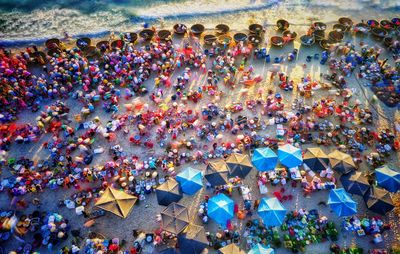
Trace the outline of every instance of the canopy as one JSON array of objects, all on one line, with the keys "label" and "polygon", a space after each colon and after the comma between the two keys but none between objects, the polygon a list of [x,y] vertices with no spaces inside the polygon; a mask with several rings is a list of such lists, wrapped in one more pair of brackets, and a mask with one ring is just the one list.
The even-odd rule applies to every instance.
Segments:
[{"label": "canopy", "polygon": [[395,171],[395,170],[390,169],[387,165],[383,165],[385,166],[380,167],[375,170],[375,172],[377,183],[380,186],[391,192],[397,192],[400,188],[400,173]]},{"label": "canopy", "polygon": [[329,157],[329,161],[332,168],[340,173],[345,174],[346,174],[354,170],[356,170],[356,166],[351,156],[338,150],[335,150],[328,155]]},{"label": "canopy", "polygon": [[268,247],[259,243],[252,247],[251,250],[246,254],[275,254],[275,253],[274,249]]},{"label": "canopy", "polygon": [[278,157],[281,164],[289,168],[292,168],[301,165],[302,161],[303,162],[301,149],[297,148],[292,145],[288,144],[279,147],[278,152]]},{"label": "canopy", "polygon": [[223,254],[245,254],[245,252],[240,249],[236,244],[232,243],[222,248],[218,249],[218,253]]},{"label": "canopy", "polygon": [[176,180],[172,179],[169,179],[158,187],[157,186],[156,192],[157,200],[159,205],[162,205],[167,206],[173,202],[179,202],[179,201],[182,197],[182,193],[180,189],[179,184]]},{"label": "canopy", "polygon": [[230,175],[234,177],[239,176],[237,177],[244,178],[245,178],[252,168],[252,165],[248,155],[236,153],[234,153],[230,155],[226,161],[227,164],[230,171]]},{"label": "canopy", "polygon": [[206,180],[214,187],[215,186],[223,185],[227,184],[228,180],[228,177],[229,169],[226,163],[223,159],[218,160],[213,162],[210,162],[207,166],[205,176]]},{"label": "canopy", "polygon": [[269,148],[256,148],[254,152],[252,158],[252,162],[256,169],[263,172],[266,171],[272,170],[276,167],[278,160],[278,158],[276,154]]},{"label": "canopy", "polygon": [[377,187],[372,186],[367,192],[364,197],[364,200],[366,204],[367,208],[376,213],[382,214],[383,215],[390,211],[394,209],[393,201],[391,193],[384,189]]},{"label": "canopy", "polygon": [[283,222],[286,214],[286,210],[282,205],[277,198],[273,197],[274,198],[262,198],[258,208],[258,213],[260,217],[261,217],[263,221],[265,226],[280,226]]},{"label": "canopy", "polygon": [[123,218],[126,218],[129,214],[134,205],[137,200],[135,196],[128,194],[123,191],[108,187],[99,199],[95,204],[98,207],[104,210],[114,213],[114,214]]},{"label": "canopy", "polygon": [[164,230],[177,235],[178,234],[180,233],[188,226],[189,222],[189,216],[188,211],[186,207],[180,204],[176,203],[171,203],[169,206],[164,209],[161,213],[162,222],[162,226]]},{"label": "canopy", "polygon": [[329,203],[330,207],[339,217],[344,216],[350,216],[357,213],[357,204],[342,187],[337,189],[332,189],[329,194],[328,205]]},{"label": "canopy", "polygon": [[369,190],[370,186],[370,185],[366,176],[360,172],[355,171],[355,172],[348,174],[342,175],[340,178],[342,185],[347,192],[353,194],[364,196],[367,191]]},{"label": "canopy", "polygon": [[225,227],[228,220],[230,220],[234,215],[234,201],[227,197],[226,195],[222,194],[218,194],[208,200],[208,216],[222,226]]},{"label": "canopy", "polygon": [[186,169],[177,175],[176,180],[179,182],[183,192],[186,194],[191,195],[195,194],[197,191],[201,189],[203,185],[202,180],[202,175],[201,171],[198,170],[190,167],[187,167]]},{"label": "canopy", "polygon": [[208,245],[208,241],[206,237],[204,228],[201,226],[190,224],[178,237],[178,243],[180,251],[181,254],[200,254]]},{"label": "canopy", "polygon": [[329,157],[323,152],[321,148],[317,147],[313,148],[307,148],[307,149],[303,157],[303,162],[312,170],[316,171],[320,171],[324,170],[328,167],[329,161]]}]

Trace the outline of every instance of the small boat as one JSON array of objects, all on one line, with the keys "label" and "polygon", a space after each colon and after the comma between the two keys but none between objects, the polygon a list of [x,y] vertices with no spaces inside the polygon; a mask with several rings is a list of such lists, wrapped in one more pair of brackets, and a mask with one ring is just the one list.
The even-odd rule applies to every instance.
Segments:
[{"label": "small boat", "polygon": [[160,39],[162,40],[166,40],[171,34],[171,32],[167,30],[159,30],[157,34]]},{"label": "small boat", "polygon": [[329,40],[324,39],[320,41],[319,44],[321,48],[325,50],[329,50],[331,46],[332,42]]},{"label": "small boat", "polygon": [[255,34],[251,34],[248,38],[248,40],[251,44],[256,46],[258,45],[262,42],[262,38],[259,36]]},{"label": "small boat", "polygon": [[325,31],[327,27],[327,25],[325,23],[321,22],[314,22],[312,26],[313,30],[316,31]]},{"label": "small boat", "polygon": [[174,29],[174,33],[180,35],[184,35],[187,31],[187,26],[183,24],[175,24],[173,28]]},{"label": "small boat", "polygon": [[300,37],[301,44],[305,46],[310,46],[314,44],[315,43],[315,39],[314,36],[304,35]]},{"label": "small boat", "polygon": [[216,33],[220,35],[225,34],[229,32],[230,28],[228,25],[223,24],[219,24],[214,28],[216,29]]},{"label": "small boat", "polygon": [[261,34],[263,32],[263,28],[262,25],[258,24],[251,24],[248,29],[249,29],[250,33],[253,34]]},{"label": "small boat", "polygon": [[376,20],[368,20],[367,23],[367,25],[371,28],[379,27],[379,22]]},{"label": "small boat", "polygon": [[76,42],[76,46],[80,49],[83,50],[91,45],[91,39],[87,37],[82,37],[84,38],[78,38]]},{"label": "small boat", "polygon": [[399,27],[400,25],[400,18],[394,18],[390,21],[396,26]]},{"label": "small boat", "polygon": [[242,41],[245,42],[248,38],[248,36],[244,33],[236,33],[233,37],[236,43],[238,43]]},{"label": "small boat", "polygon": [[205,29],[204,25],[200,24],[196,24],[192,26],[191,27],[191,31],[194,35],[198,36],[202,34],[203,33]]},{"label": "small boat", "polygon": [[283,47],[284,45],[284,41],[283,37],[279,36],[272,36],[271,39],[271,44],[274,46],[279,47]]},{"label": "small boat", "polygon": [[314,30],[313,34],[316,41],[319,41],[325,38],[325,30]]},{"label": "small boat", "polygon": [[288,29],[290,25],[288,21],[283,19],[279,19],[277,22],[277,27],[279,31],[284,31]]},{"label": "small boat", "polygon": [[125,44],[123,40],[116,40],[111,43],[111,47],[112,49],[116,49],[119,48],[117,49],[122,49],[124,45]]},{"label": "small boat", "polygon": [[297,37],[297,33],[293,31],[292,32],[288,30],[287,30],[283,32],[283,38],[287,41],[294,41]]},{"label": "small boat", "polygon": [[333,30],[344,33],[347,31],[347,27],[342,24],[334,24],[333,29]]},{"label": "small boat", "polygon": [[127,36],[126,36],[130,43],[134,43],[136,42],[138,38],[138,34],[136,33],[131,32],[133,33],[128,33]]},{"label": "small boat", "polygon": [[384,39],[384,43],[386,47],[388,47],[392,46],[392,44],[394,40],[392,37],[385,37]]},{"label": "small boat", "polygon": [[96,44],[96,48],[97,48],[102,51],[107,51],[105,50],[109,49],[109,42],[107,41],[101,41]]},{"label": "small boat", "polygon": [[380,27],[388,31],[388,32],[392,31],[395,27],[393,23],[391,21],[387,20],[382,20],[380,23]]},{"label": "small boat", "polygon": [[354,32],[357,34],[364,34],[364,35],[368,33],[371,29],[367,24],[363,23],[359,23],[354,26]]},{"label": "small boat", "polygon": [[382,40],[383,38],[387,36],[388,32],[382,28],[376,27],[371,30],[371,32],[374,38],[378,40]]},{"label": "small boat", "polygon": [[203,39],[204,39],[204,43],[207,45],[212,45],[217,39],[218,38],[214,35],[212,34],[208,34],[206,35],[205,35]]},{"label": "small boat", "polygon": [[344,25],[346,27],[346,31],[349,31],[351,28],[353,24],[353,22],[350,18],[344,17],[340,17],[342,18],[338,18],[340,19],[338,20],[340,24]]},{"label": "small boat", "polygon": [[154,35],[154,31],[151,29],[143,29],[143,30],[139,32],[139,36],[145,40],[148,41],[152,39]]},{"label": "small boat", "polygon": [[48,39],[45,43],[47,49],[58,48],[60,45],[61,41],[59,39],[55,38],[50,38],[52,39]]},{"label": "small boat", "polygon": [[217,39],[218,43],[221,45],[225,46],[230,44],[232,40],[232,37],[227,35],[220,35]]},{"label": "small boat", "polygon": [[336,31],[336,30],[332,31],[328,34],[329,41],[330,39],[333,42],[340,42],[342,41],[344,37],[344,33]]}]

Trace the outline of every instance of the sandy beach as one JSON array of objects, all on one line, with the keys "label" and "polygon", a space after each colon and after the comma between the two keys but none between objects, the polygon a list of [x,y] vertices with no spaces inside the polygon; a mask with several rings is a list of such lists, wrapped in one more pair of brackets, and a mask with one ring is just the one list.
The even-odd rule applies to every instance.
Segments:
[{"label": "sandy beach", "polygon": [[[276,79],[270,80],[271,71],[278,68],[297,83],[308,74],[314,80],[330,83],[321,76],[330,73],[327,65],[321,65],[319,60],[306,61],[307,56],[313,56],[322,52],[318,45],[307,47],[301,45],[298,38],[293,42],[281,47],[271,47],[270,37],[281,33],[276,30],[275,23],[279,16],[290,21],[290,29],[300,35],[305,34],[311,23],[316,20],[327,22],[329,31],[339,17],[351,14],[356,22],[372,17],[379,20],[399,13],[388,11],[370,10],[366,18],[362,10],[347,9],[333,9],[321,7],[291,7],[288,3],[266,10],[237,14],[228,14],[221,17],[203,17],[195,20],[206,25],[206,33],[212,33],[214,26],[220,23],[228,23],[232,28],[231,34],[241,31],[246,31],[250,23],[265,24],[265,38],[261,47],[266,47],[271,59],[278,57],[285,57],[294,49],[298,49],[297,61],[275,64],[256,59],[252,53],[245,68],[252,66],[255,74],[262,76],[262,81],[244,90],[243,85],[237,84],[233,90],[223,85],[218,86],[223,95],[218,99],[205,94],[198,103],[189,102],[185,103],[185,108],[200,112],[202,108],[211,102],[216,103],[222,107],[237,102],[244,102],[255,98],[261,89],[282,94],[285,111],[292,111],[292,103],[296,100],[303,100],[305,104],[311,106],[322,98],[336,98],[326,89],[315,90],[310,98],[301,97],[295,87],[292,91],[284,91],[278,87]],[[60,188],[56,190],[45,189],[42,193],[28,194],[22,197],[29,203],[35,198],[39,198],[42,204],[40,209],[48,211],[57,211],[70,221],[71,228],[81,228],[83,236],[87,236],[92,230],[110,238],[118,238],[127,242],[126,246],[132,246],[134,238],[131,232],[135,229],[153,231],[161,226],[155,217],[166,207],[158,205],[155,193],[145,195],[145,199],[138,203],[126,219],[122,219],[110,213],[98,219],[92,228],[83,228],[85,220],[82,216],[77,216],[74,210],[58,206],[58,202],[71,196],[77,190]],[[317,205],[321,202],[326,202],[329,190],[321,190],[305,198],[301,187],[294,188],[287,186],[285,190],[293,196],[293,200],[284,202],[284,206],[289,212],[303,208],[308,210],[315,209],[335,223],[339,231],[338,245],[342,247],[360,246],[366,252],[374,248],[389,248],[400,241],[400,228],[399,217],[393,211],[385,215],[383,220],[392,225],[391,231],[385,231],[383,243],[373,244],[371,236],[358,237],[354,232],[345,232],[340,229],[342,219],[334,214],[328,206]],[[374,121],[372,129],[394,129],[394,123],[400,121],[399,106],[390,108],[380,101],[373,102],[373,93],[364,80],[358,79],[354,74],[347,78],[347,87],[353,91],[352,102],[359,100],[363,107],[371,109]],[[165,155],[165,150],[157,144],[151,150],[145,147],[132,145],[128,138],[122,131],[118,131],[116,141],[110,142],[100,138],[96,139],[93,147],[103,147],[106,152],[95,156],[90,166],[102,165],[113,158],[107,152],[112,145],[118,144],[130,155],[137,155],[142,161],[151,156]],[[51,140],[51,134],[47,133],[41,136],[38,142],[26,144],[13,144],[8,153],[9,158],[22,156],[35,160],[49,160],[49,151],[43,148],[43,143]],[[212,190],[204,187],[193,196],[184,195],[180,203],[188,207],[191,224],[203,225],[199,216],[197,216],[199,205],[206,195],[213,196]],[[244,115],[250,118],[258,116],[264,128],[257,134],[267,137],[276,137],[276,125],[267,125],[268,117],[262,115],[260,110],[245,109],[236,115]],[[260,194],[257,184],[257,170],[253,169],[243,182],[251,188],[253,200],[265,197],[273,197],[272,193],[282,187],[268,186],[268,194]],[[394,66],[394,61],[389,52],[378,42],[369,37],[358,37],[351,33],[347,33],[344,42],[350,42],[360,48],[360,42],[382,47],[381,58],[389,58],[388,63]],[[36,119],[46,105],[51,105],[55,100],[45,99],[38,113],[25,110],[18,115],[17,123],[27,123],[36,124]],[[199,71],[194,70],[187,91],[195,91],[206,82],[206,75]],[[97,117],[104,126],[110,119],[110,113],[106,113],[99,104],[86,120],[90,121]],[[306,253],[324,254],[329,252],[330,241],[317,244],[311,244],[306,247]],[[73,116],[80,113],[81,105],[72,97],[63,101],[71,109],[67,116],[75,126]],[[376,215],[367,209],[361,197],[353,195],[352,197],[358,204],[358,216],[371,216]],[[385,161],[394,168],[400,169],[400,153],[395,151]],[[0,210],[8,210],[12,198],[5,192],[0,192]],[[18,240],[13,239],[1,244],[6,254],[21,244]],[[176,167],[177,174],[189,166],[205,172],[206,164],[186,164]],[[154,24],[161,28],[170,29],[178,20],[171,18]],[[128,100],[121,98],[118,114],[129,113],[123,105],[138,99],[135,97]],[[49,251],[42,247],[39,253],[52,253],[71,242],[71,238]],[[162,101],[170,106],[173,89],[166,89]],[[235,217],[231,222],[243,233],[245,220],[239,220]],[[219,227],[213,220],[204,226],[206,231],[215,232]],[[153,76],[143,84],[151,92],[156,90]],[[148,94],[137,98],[142,102],[150,104],[150,109],[158,108],[149,99]],[[234,190],[231,198],[241,206],[243,202],[241,195]],[[372,168],[364,161],[358,166],[361,172],[371,172]],[[141,253],[158,253],[168,246],[162,246],[156,249],[147,248]],[[177,139],[183,140],[196,135],[195,131],[190,130]],[[2,169],[0,179],[6,179],[12,175],[8,169]],[[82,188],[93,187],[100,187],[101,182],[82,184]],[[235,140],[236,135],[225,133],[222,140]],[[182,72],[182,68],[171,74],[171,80],[175,80]],[[31,205],[23,211],[26,215],[38,208]],[[276,253],[292,253],[287,248],[274,249]],[[327,153],[333,151],[335,146],[320,146]],[[101,40],[108,40],[108,37],[92,38],[92,45]],[[178,47],[182,44],[182,40],[174,36],[174,44]],[[313,143],[301,145],[303,149],[318,146]],[[65,43],[68,48],[74,46],[75,40]],[[246,250],[245,236],[239,245]],[[156,132],[149,134],[149,139],[155,139]],[[201,149],[207,142],[200,142],[197,148]],[[31,72],[40,73],[40,68],[34,68]],[[11,47],[13,53],[22,48]],[[211,68],[212,61],[207,61],[207,68]],[[33,236],[28,236],[23,240],[30,241]],[[210,248],[207,253],[218,253]],[[329,121],[338,121],[333,117],[329,117]],[[243,73],[239,72],[237,76],[238,81]],[[363,154],[367,154],[372,150],[368,148]],[[86,209],[92,210],[93,202]],[[133,131],[136,126],[127,126]],[[257,212],[251,218],[258,218]],[[134,46],[142,46],[141,41]],[[342,187],[339,181],[336,187]],[[129,29],[122,26],[122,30]],[[77,135],[83,131],[76,131]]]}]

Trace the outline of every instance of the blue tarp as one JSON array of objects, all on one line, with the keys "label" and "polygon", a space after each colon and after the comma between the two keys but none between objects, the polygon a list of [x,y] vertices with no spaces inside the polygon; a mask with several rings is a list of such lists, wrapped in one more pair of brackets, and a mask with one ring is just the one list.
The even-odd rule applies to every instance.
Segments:
[{"label": "blue tarp", "polygon": [[202,188],[203,185],[202,180],[202,174],[199,170],[189,167],[177,175],[176,179],[179,183],[182,189],[182,190],[185,194],[192,195]]},{"label": "blue tarp", "polygon": [[234,217],[234,201],[227,197],[227,196],[223,194],[219,194],[209,199],[208,204],[208,216],[215,221],[220,225],[225,228],[226,226],[227,221]]},{"label": "blue tarp", "polygon": [[376,169],[375,172],[377,184],[382,187],[391,192],[397,192],[400,188],[400,173],[395,171],[391,169],[386,165]]},{"label": "blue tarp", "polygon": [[258,209],[258,213],[260,217],[261,217],[263,221],[265,226],[280,226],[283,222],[286,214],[286,210],[277,198],[262,198]]},{"label": "blue tarp", "polygon": [[303,161],[301,149],[295,147],[289,144],[285,144],[284,146],[279,147],[278,152],[278,157],[281,164],[289,168],[292,168],[301,165]]},{"label": "blue tarp", "polygon": [[252,162],[256,169],[263,172],[272,170],[276,167],[278,160],[278,158],[276,154],[269,148],[256,148],[254,152],[252,158]]},{"label": "blue tarp", "polygon": [[339,188],[337,189],[332,189],[329,194],[328,205],[329,203],[330,207],[339,217],[344,216],[349,216],[353,215],[357,213],[357,204],[343,188]]}]

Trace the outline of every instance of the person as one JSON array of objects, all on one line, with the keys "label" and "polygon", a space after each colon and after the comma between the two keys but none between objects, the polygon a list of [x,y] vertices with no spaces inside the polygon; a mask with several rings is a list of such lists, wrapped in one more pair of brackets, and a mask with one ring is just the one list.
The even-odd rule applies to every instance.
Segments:
[{"label": "person", "polygon": [[260,200],[258,199],[257,198],[254,202],[253,208],[256,212],[257,211],[260,203]]}]

